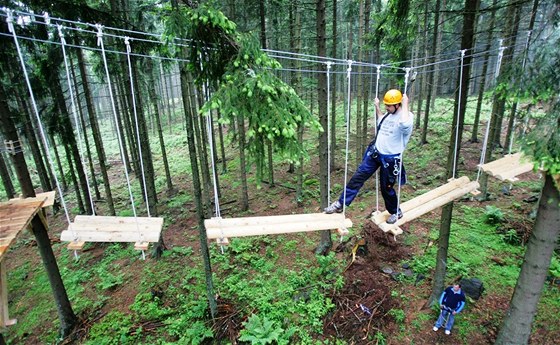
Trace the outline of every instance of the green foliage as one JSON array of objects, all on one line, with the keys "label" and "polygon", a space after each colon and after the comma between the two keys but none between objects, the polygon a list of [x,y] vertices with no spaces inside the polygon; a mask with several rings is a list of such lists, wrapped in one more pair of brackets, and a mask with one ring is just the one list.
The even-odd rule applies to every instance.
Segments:
[{"label": "green foliage", "polygon": [[404,310],[400,309],[391,309],[388,314],[392,316],[398,324],[403,324],[405,320],[406,316]]},{"label": "green foliage", "polygon": [[105,316],[100,322],[94,324],[89,331],[88,338],[85,344],[99,344],[106,345],[129,344],[137,344],[141,334],[141,329],[134,329],[134,327],[131,315],[126,315],[121,312],[116,311],[112,311]]},{"label": "green foliage", "polygon": [[321,129],[319,122],[308,110],[292,88],[286,84],[273,73],[273,69],[278,68],[279,64],[261,51],[257,40],[251,36],[241,36],[239,53],[229,66],[218,89],[200,111],[204,113],[215,109],[219,110],[221,117],[219,121],[225,124],[229,124],[235,121],[244,121],[247,127],[246,131],[247,147],[250,159],[256,162],[257,176],[262,176],[261,168],[267,143],[272,143],[276,154],[284,160],[297,164],[302,156],[306,156],[304,147],[297,137],[298,126],[306,126],[316,131]]},{"label": "green foliage", "polygon": [[491,205],[487,205],[485,209],[485,221],[489,224],[495,225],[503,222],[505,218],[503,213],[498,207]]},{"label": "green foliage", "polygon": [[539,168],[551,175],[556,175],[560,173],[560,104],[559,100],[560,88],[560,77],[557,72],[560,68],[560,52],[556,48],[560,42],[560,35],[557,29],[547,39],[547,44],[537,50],[533,62],[522,76],[523,80],[519,85],[520,91],[530,98],[532,104],[537,105],[546,104],[546,115],[538,119],[537,124],[524,139],[523,150],[527,155],[534,157],[535,168]]},{"label": "green foliage", "polygon": [[279,337],[283,334],[284,330],[273,321],[269,320],[266,316],[260,317],[256,314],[252,314],[249,318],[243,325],[245,328],[241,330],[239,340],[243,341],[247,341],[252,344],[263,345],[275,343],[279,343]]}]

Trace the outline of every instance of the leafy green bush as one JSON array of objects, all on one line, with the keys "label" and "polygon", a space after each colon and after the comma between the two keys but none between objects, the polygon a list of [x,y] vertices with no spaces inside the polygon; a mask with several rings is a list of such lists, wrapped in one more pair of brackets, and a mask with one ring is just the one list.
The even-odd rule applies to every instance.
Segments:
[{"label": "leafy green bush", "polygon": [[243,323],[245,329],[241,330],[239,340],[244,341],[248,341],[252,344],[263,345],[275,343],[280,343],[280,337],[285,331],[273,321],[270,320],[265,316],[261,318],[256,314],[252,314],[247,321]]},{"label": "leafy green bush", "polygon": [[486,223],[494,225],[502,223],[504,221],[505,217],[502,211],[497,207],[489,205],[487,205],[485,209],[485,221]]}]

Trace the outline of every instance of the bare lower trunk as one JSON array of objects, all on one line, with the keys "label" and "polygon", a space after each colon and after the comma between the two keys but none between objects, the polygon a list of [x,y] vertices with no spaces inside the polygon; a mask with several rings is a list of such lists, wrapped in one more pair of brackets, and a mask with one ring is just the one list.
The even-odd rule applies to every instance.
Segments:
[{"label": "bare lower trunk", "polygon": [[495,345],[516,344],[527,344],[531,333],[532,325],[542,291],[549,269],[553,253],[560,234],[560,212],[559,208],[560,198],[559,190],[555,186],[551,175],[546,174],[545,182],[540,199],[536,222],[528,242],[524,260],[509,308],[497,337]]}]

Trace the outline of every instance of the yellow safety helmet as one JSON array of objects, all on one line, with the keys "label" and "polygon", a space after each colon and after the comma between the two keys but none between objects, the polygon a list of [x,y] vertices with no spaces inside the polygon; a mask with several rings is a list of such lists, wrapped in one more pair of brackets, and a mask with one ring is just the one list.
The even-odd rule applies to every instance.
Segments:
[{"label": "yellow safety helmet", "polygon": [[402,94],[399,90],[395,89],[390,89],[392,90],[387,91],[384,97],[383,101],[385,105],[395,105],[401,103],[402,99]]}]

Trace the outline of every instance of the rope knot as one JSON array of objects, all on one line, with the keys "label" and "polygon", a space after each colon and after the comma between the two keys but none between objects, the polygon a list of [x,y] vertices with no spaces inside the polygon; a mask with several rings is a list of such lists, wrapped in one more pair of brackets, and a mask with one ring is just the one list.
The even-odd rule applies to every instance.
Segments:
[{"label": "rope knot", "polygon": [[101,24],[97,24],[95,25],[97,29],[98,30],[96,35],[97,35],[98,40],[97,41],[97,45],[101,45],[102,44],[103,36],[103,32],[102,30],[103,28]]},{"label": "rope knot", "polygon": [[14,33],[13,18],[13,10],[7,9],[5,9],[7,16],[6,20],[8,27],[10,33]]},{"label": "rope knot", "polygon": [[127,35],[124,39],[127,51],[127,53],[130,53],[131,51],[130,43],[130,39]]},{"label": "rope knot", "polygon": [[47,26],[49,26],[51,24],[51,20],[49,14],[46,12],[43,14],[44,20]]},{"label": "rope knot", "polygon": [[64,34],[62,30],[62,26],[59,24],[57,24],[58,33],[60,38],[63,45],[66,44],[65,37],[64,39]]}]

